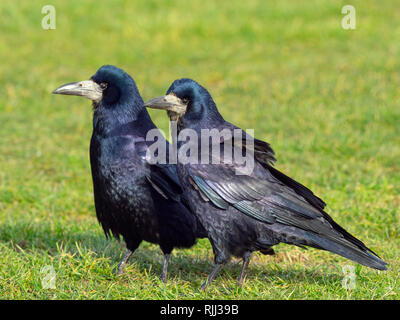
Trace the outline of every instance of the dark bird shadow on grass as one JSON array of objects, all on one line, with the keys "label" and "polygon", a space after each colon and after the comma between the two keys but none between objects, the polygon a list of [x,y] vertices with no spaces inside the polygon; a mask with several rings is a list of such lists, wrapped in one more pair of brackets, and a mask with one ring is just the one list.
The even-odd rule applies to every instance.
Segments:
[{"label": "dark bird shadow on grass", "polygon": [[[312,285],[324,286],[328,285],[337,286],[341,286],[343,276],[337,266],[324,264],[318,265],[304,265],[303,269],[298,263],[296,267],[288,267],[286,262],[284,267],[279,267],[279,263],[276,262],[276,258],[272,256],[266,262],[250,264],[243,288],[249,285],[256,281],[269,283],[280,282],[289,284],[296,283],[306,283]],[[200,288],[201,285],[207,277],[210,270],[214,267],[211,245],[205,254],[203,245],[201,249],[202,254],[196,255],[196,246],[190,250],[175,250],[175,254],[171,259],[169,274],[169,281],[182,280],[192,282],[192,286]],[[137,258],[133,257],[130,263],[135,263],[137,268],[141,272],[148,271],[151,267],[151,274],[157,276],[161,272],[162,262],[162,255],[156,247],[139,250],[135,253]],[[216,283],[211,285],[210,289],[214,286],[218,287],[218,281],[223,280],[229,291],[236,291],[237,287],[236,283],[241,269],[242,263],[240,260],[236,259],[226,265],[222,270],[216,279]]]},{"label": "dark bird shadow on grass", "polygon": [[[14,251],[22,255],[38,253],[52,258],[56,258],[64,254],[69,254],[79,259],[83,260],[85,256],[89,256],[94,259],[99,258],[103,258],[107,261],[105,268],[109,267],[110,270],[106,274],[110,276],[110,280],[118,277],[113,273],[126,249],[123,241],[118,241],[114,238],[106,239],[99,225],[98,230],[91,227],[90,230],[84,231],[80,229],[74,230],[68,227],[64,228],[52,225],[51,223],[42,221],[37,223],[31,221],[23,222],[18,222],[4,223],[0,224],[0,243]],[[126,274],[129,278],[130,269],[134,267],[141,273],[146,273],[155,278],[158,278],[162,268],[163,255],[158,245],[142,242],[140,246],[134,253],[130,259],[126,270]],[[187,259],[182,250],[174,250],[169,269],[169,278],[174,280],[176,273],[189,274],[193,277],[193,270],[199,270],[199,266],[193,266],[195,258]],[[178,262],[178,266],[174,266],[174,262]]]},{"label": "dark bird shadow on grass", "polygon": [[[86,255],[96,258],[105,258],[110,268],[110,272],[106,273],[110,280],[129,278],[133,267],[142,274],[148,274],[156,280],[161,272],[162,268],[163,255],[158,246],[143,242],[130,259],[124,276],[117,276],[113,273],[121,258],[125,249],[123,241],[118,242],[114,239],[106,239],[99,228],[98,232],[89,230],[84,232],[55,227],[48,223],[28,223],[13,223],[0,225],[0,242],[19,253],[30,254],[34,251],[55,258],[60,255],[67,253],[82,258]],[[250,264],[246,278],[245,286],[253,281],[274,281],[278,278],[288,283],[297,282],[303,282],[322,285],[341,283],[343,276],[331,268],[314,266],[310,268],[306,265],[302,270],[280,268],[271,256],[265,263],[256,263]],[[213,265],[212,250],[207,239],[201,239],[198,244],[191,249],[175,249],[171,258],[168,273],[168,282],[179,280],[194,282],[193,286],[200,285],[206,278]],[[224,267],[217,279],[222,279],[232,283],[231,290],[236,290],[236,278],[239,274],[241,266],[240,260],[233,260]],[[158,280],[154,285],[162,285]]]}]

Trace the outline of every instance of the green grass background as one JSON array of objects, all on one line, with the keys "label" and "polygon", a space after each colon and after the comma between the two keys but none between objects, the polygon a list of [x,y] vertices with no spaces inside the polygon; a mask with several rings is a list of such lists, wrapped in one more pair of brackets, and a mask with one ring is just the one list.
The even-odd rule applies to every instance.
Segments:
[{"label": "green grass background", "polygon": [[[359,299],[399,299],[400,199],[400,110],[399,105],[400,7],[397,1],[307,1],[214,1],[210,0],[130,1],[24,1],[0,1],[0,299]],[[237,259],[229,264],[205,294],[198,289],[211,269],[213,255],[208,240],[202,240],[190,250],[175,250],[171,259],[168,284],[158,281],[163,256],[157,246],[144,243],[135,253],[125,275],[119,277],[112,274],[124,250],[123,243],[106,239],[95,217],[88,152],[92,114],[90,102],[81,98],[50,95],[53,89],[67,82],[88,79],[103,64],[114,64],[124,69],[133,76],[145,100],[164,93],[174,79],[182,77],[194,78],[210,90],[221,112],[226,119],[244,128],[255,128],[256,137],[270,142],[278,155],[277,167],[311,188],[328,203],[327,211],[335,220],[381,255],[390,264],[387,273],[356,266],[356,288],[350,291],[342,287],[342,266],[355,264],[338,256],[313,249],[307,251],[288,245],[277,245],[275,256],[254,256],[243,288],[237,288],[236,280],[241,264]],[[343,30],[341,9],[344,4],[353,4],[357,11],[356,30]],[[47,4],[53,4],[57,11],[56,30],[43,30],[41,8]],[[41,269],[47,265],[53,266],[56,273],[56,289],[43,289]],[[164,113],[151,112],[152,118],[166,131],[169,123]]]}]

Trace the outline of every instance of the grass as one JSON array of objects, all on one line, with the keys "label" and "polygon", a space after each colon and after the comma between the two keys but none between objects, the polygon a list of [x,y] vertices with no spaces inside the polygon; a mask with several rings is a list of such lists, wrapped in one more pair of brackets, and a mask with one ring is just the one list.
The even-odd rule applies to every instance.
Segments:
[{"label": "grass", "polygon": [[[43,30],[41,9],[48,1],[0,2],[0,233],[0,299],[374,299],[399,299],[400,199],[400,115],[399,100],[400,10],[396,1],[279,1],[274,2],[233,0],[229,2],[172,0],[168,1],[51,1],[57,11],[57,30]],[[106,240],[95,218],[88,151],[91,128],[91,108],[89,102],[80,98],[54,96],[49,93],[63,83],[87,79],[103,64],[114,64],[123,68],[134,77],[145,100],[163,93],[175,78],[192,77],[209,89],[226,119],[244,128],[255,128],[255,136],[270,142],[277,153],[277,167],[311,188],[329,204],[327,210],[335,220],[377,252],[390,264],[387,273],[356,266],[356,287],[352,290],[342,288],[343,266],[356,264],[335,255],[313,249],[307,251],[287,245],[276,246],[276,256],[256,255],[252,261],[247,279],[242,288],[237,288],[235,281],[240,269],[240,261],[232,260],[205,294],[198,289],[212,267],[212,250],[207,240],[202,240],[190,250],[175,250],[171,259],[168,284],[158,281],[163,256],[157,246],[144,243],[135,253],[125,275],[118,277],[112,273],[123,253],[124,245],[114,240]],[[346,4],[353,4],[357,11],[357,30],[341,29],[341,7]],[[56,273],[56,289],[43,289],[43,266],[53,266]],[[164,113],[151,112],[152,117],[162,129],[167,130],[168,122]]]}]

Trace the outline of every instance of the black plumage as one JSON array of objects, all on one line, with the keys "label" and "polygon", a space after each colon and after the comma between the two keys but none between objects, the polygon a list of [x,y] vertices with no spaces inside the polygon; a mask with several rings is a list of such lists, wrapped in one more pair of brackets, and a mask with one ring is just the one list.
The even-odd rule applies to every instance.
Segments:
[{"label": "black plumage", "polygon": [[[273,167],[275,161],[274,152],[268,143],[254,139],[254,145],[233,143],[231,149],[237,148],[254,154],[254,168],[251,172],[243,173],[243,167],[234,158],[231,164],[224,158],[223,149],[230,146],[226,144],[227,140],[221,139],[216,143],[220,145],[219,160],[214,164],[201,164],[200,161],[185,164],[178,163],[177,170],[186,197],[196,215],[206,230],[214,251],[216,266],[203,286],[205,288],[221,267],[233,256],[243,258],[243,267],[237,284],[242,283],[252,252],[258,250],[266,254],[273,254],[272,246],[281,243],[293,244],[301,247],[307,246],[330,251],[369,267],[381,270],[386,270],[386,263],[360,241],[341,227],[324,211],[325,203],[310,190]],[[201,150],[200,138],[202,129],[234,130],[239,128],[224,120],[207,90],[191,79],[181,79],[175,81],[168,90],[166,96],[150,100],[145,106],[168,110],[170,116],[178,122],[177,126],[180,130],[191,129],[196,131],[198,139],[198,160],[203,152],[210,153],[211,147]],[[240,131],[243,140],[248,135],[244,131]],[[180,148],[185,144],[181,142]]]},{"label": "black plumage", "polygon": [[134,81],[125,71],[113,66],[102,66],[89,81],[68,84],[56,89],[53,93],[79,95],[93,100],[93,132],[90,145],[90,158],[94,190],[94,198],[97,217],[107,237],[111,235],[118,239],[122,236],[128,249],[117,270],[121,273],[128,259],[143,240],[158,244],[164,254],[164,264],[162,278],[165,282],[169,255],[175,247],[188,248],[195,244],[197,238],[206,235],[196,218],[181,200],[181,187],[176,174],[176,166],[171,164],[150,164],[146,155],[147,149],[152,142],[146,142],[146,136],[149,130],[157,130],[148,113]]}]

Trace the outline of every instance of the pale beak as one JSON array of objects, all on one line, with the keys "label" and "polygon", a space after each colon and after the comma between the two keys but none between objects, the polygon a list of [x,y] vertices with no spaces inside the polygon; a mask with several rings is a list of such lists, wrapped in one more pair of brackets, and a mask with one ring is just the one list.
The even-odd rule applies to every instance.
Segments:
[{"label": "pale beak", "polygon": [[101,100],[103,95],[103,91],[100,86],[95,82],[91,80],[84,80],[86,81],[74,82],[65,84],[56,89],[51,93],[56,94],[81,96],[91,100],[97,103]]},{"label": "pale beak", "polygon": [[185,103],[179,98],[173,94],[169,94],[164,96],[154,98],[145,103],[144,106],[148,108],[160,109],[169,111],[175,113],[180,116],[184,114],[186,112],[187,104],[188,103]]}]

